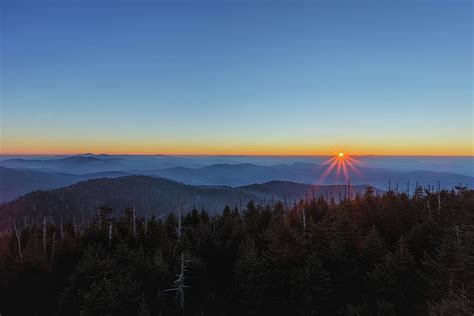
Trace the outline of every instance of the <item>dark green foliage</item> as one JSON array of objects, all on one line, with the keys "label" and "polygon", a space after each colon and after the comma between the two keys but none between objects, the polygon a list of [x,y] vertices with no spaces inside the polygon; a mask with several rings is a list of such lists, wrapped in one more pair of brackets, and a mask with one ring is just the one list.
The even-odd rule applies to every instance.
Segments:
[{"label": "dark green foliage", "polygon": [[79,214],[63,225],[50,219],[28,220],[26,225],[20,225],[22,257],[20,262],[18,239],[14,231],[0,237],[0,314],[8,315],[262,315],[473,315],[474,308],[474,191],[463,188],[433,193],[417,189],[413,197],[392,192],[377,196],[370,188],[365,193],[337,203],[326,201],[322,198],[297,201],[292,206],[276,201],[266,206],[250,202],[244,210],[226,206],[221,215],[209,216],[206,211],[194,209],[182,217],[182,234],[177,237],[178,215],[173,213],[161,218],[139,215],[126,204],[120,210],[101,205],[94,217],[83,220]]}]

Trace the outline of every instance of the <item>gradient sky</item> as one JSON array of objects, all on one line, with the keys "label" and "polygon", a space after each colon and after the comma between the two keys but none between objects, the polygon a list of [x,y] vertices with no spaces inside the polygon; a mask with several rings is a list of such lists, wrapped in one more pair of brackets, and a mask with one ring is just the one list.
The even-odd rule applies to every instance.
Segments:
[{"label": "gradient sky", "polygon": [[60,153],[239,154],[329,154],[342,148],[356,154],[376,154],[473,155],[473,22],[471,1],[365,1],[275,2],[201,1],[169,3],[70,1],[66,3],[33,1],[1,3],[1,154]]}]

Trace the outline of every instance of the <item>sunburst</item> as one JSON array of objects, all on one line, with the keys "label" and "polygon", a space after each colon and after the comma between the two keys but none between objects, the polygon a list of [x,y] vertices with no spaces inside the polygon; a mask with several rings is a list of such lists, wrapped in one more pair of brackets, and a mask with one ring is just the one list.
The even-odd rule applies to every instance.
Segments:
[{"label": "sunburst", "polygon": [[318,182],[320,185],[324,184],[325,180],[334,169],[336,169],[336,182],[339,183],[339,179],[342,171],[344,178],[344,182],[347,183],[350,179],[350,172],[353,172],[359,175],[362,175],[356,165],[361,164],[358,160],[348,155],[342,151],[340,151],[334,156],[324,162],[323,161],[323,165],[329,165],[321,175]]}]

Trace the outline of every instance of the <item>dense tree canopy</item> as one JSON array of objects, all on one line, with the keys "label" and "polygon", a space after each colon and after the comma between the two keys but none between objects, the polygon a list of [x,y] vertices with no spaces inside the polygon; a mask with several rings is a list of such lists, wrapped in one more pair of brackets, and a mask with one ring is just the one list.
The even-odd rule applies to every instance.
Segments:
[{"label": "dense tree canopy", "polygon": [[43,222],[34,223],[18,219],[10,234],[3,235],[0,240],[0,313],[7,315],[188,315],[235,315],[254,314],[293,315],[472,315],[474,311],[474,191],[459,187],[454,190],[435,192],[418,188],[413,195],[393,192],[377,195],[369,188],[365,193],[337,203],[322,198],[302,200],[290,207],[280,202],[264,205],[249,203],[244,210],[225,208],[221,215],[211,216],[204,210],[195,210],[182,216],[178,212],[165,218],[141,216],[125,204],[121,210],[102,206],[93,221],[52,222],[45,218]]}]

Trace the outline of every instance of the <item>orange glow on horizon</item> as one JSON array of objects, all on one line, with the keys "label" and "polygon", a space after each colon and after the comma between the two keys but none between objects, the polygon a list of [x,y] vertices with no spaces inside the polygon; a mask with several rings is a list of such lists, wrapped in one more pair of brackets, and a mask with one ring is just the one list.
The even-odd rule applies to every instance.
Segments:
[{"label": "orange glow on horizon", "polygon": [[[263,151],[251,150],[244,150],[240,151],[232,150],[196,150],[192,149],[188,150],[122,150],[103,150],[97,149],[91,150],[89,149],[63,150],[59,149],[41,149],[35,150],[27,149],[0,150],[0,155],[10,156],[33,155],[42,155],[46,156],[53,155],[74,155],[86,153],[117,155],[156,155],[199,156],[254,156],[332,156],[326,151],[312,150],[267,150]],[[358,156],[433,156],[446,157],[450,156],[455,157],[474,157],[474,153],[467,152],[451,151],[410,151],[403,152],[395,151],[382,150],[380,151],[361,151],[351,157]]]},{"label": "orange glow on horizon", "polygon": [[267,143],[258,141],[246,142],[239,140],[234,140],[223,143],[219,141],[210,144],[205,140],[193,141],[174,140],[158,143],[148,140],[142,140],[128,139],[124,140],[114,139],[78,139],[73,141],[64,139],[41,139],[34,141],[26,138],[0,138],[0,154],[5,155],[71,155],[84,153],[109,154],[152,155],[160,154],[169,155],[224,155],[271,156],[329,156],[332,151],[338,157],[354,164],[353,157],[370,155],[385,156],[462,156],[473,157],[474,153],[472,146],[462,146],[454,141],[450,144],[443,146],[436,144],[427,144],[423,146],[417,144],[407,145],[390,145],[386,143],[381,145],[356,143],[351,146],[351,153],[350,157],[342,150],[337,151],[329,141],[319,144],[304,144],[286,142],[274,143]]}]

